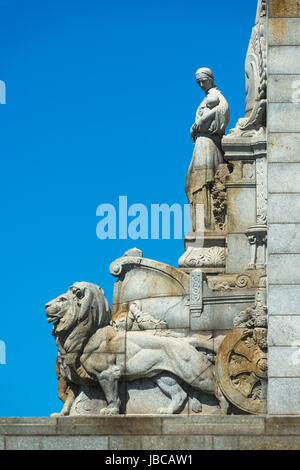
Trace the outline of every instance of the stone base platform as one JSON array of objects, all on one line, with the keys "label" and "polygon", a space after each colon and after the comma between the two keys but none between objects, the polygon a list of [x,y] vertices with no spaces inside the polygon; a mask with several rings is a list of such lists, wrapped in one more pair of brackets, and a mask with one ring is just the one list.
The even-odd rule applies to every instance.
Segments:
[{"label": "stone base platform", "polygon": [[300,450],[300,417],[271,417],[243,415],[219,416],[206,415],[192,416],[164,416],[152,415],[144,417],[133,415],[132,416],[94,417],[22,418],[14,417],[0,418],[0,450],[140,450],[250,450]]}]

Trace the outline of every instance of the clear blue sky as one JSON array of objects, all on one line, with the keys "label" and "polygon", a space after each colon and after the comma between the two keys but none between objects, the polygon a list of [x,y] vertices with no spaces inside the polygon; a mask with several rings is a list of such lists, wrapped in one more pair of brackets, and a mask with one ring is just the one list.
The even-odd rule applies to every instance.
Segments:
[{"label": "clear blue sky", "polygon": [[150,2],[110,0],[0,0],[0,77],[7,85],[7,104],[0,105],[1,205],[1,282],[2,288],[0,338],[6,345],[6,365],[0,365],[0,416],[46,416],[62,408],[57,396],[57,383],[55,371],[56,347],[45,315],[44,304],[66,290],[73,282],[85,280],[102,286],[111,305],[114,279],[109,272],[109,264],[134,245],[141,248],[146,256],[175,266],[184,249],[182,240],[99,240],[96,236],[96,207],[103,203],[117,204],[119,195],[127,195],[129,204],[142,203],[148,206],[152,203],[186,204],[185,180],[193,149],[189,131],[198,105],[204,97],[194,78],[195,69],[204,65],[213,69],[217,85],[228,100],[231,111],[230,130],[244,113],[245,90],[244,77],[244,61],[256,11],[256,0],[232,0],[208,2],[199,0],[154,0]]}]

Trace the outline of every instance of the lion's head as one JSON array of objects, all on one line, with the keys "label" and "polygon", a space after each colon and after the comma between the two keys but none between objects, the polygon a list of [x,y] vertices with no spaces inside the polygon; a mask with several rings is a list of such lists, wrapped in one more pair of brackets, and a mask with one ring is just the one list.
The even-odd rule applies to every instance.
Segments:
[{"label": "lion's head", "polygon": [[53,332],[54,336],[62,334],[66,334],[79,325],[86,326],[90,334],[97,329],[110,323],[110,309],[103,290],[98,286],[94,284],[86,282],[76,282],[69,288],[67,292],[63,294],[46,304],[46,313],[49,323],[53,322]]}]

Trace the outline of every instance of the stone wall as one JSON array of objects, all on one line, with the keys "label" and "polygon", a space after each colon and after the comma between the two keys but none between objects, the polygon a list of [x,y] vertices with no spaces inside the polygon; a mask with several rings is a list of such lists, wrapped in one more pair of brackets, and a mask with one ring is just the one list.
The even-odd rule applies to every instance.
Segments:
[{"label": "stone wall", "polygon": [[201,450],[300,450],[300,418],[294,417],[289,418],[249,416],[167,416],[163,417],[155,416],[142,417],[134,416],[96,417],[25,418],[0,418],[0,450],[116,450],[176,450],[180,451]]},{"label": "stone wall", "polygon": [[268,269],[269,355],[268,415],[300,415],[300,284],[300,2],[293,0],[269,0],[268,23],[268,172]]}]

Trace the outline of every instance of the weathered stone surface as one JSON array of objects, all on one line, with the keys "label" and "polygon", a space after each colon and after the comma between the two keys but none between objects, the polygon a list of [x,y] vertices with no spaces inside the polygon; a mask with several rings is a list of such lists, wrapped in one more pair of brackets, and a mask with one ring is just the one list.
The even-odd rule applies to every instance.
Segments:
[{"label": "weathered stone surface", "polygon": [[227,433],[233,435],[238,435],[242,434],[253,435],[263,434],[264,430],[264,418],[256,416],[236,416],[232,415],[227,417],[217,416],[200,416],[177,417],[173,416],[163,418],[162,430],[163,434],[182,435],[203,435],[207,434],[212,435],[226,435]]},{"label": "weathered stone surface", "polygon": [[300,346],[300,316],[295,316],[286,315],[282,316],[270,316],[268,326],[268,341],[270,346]]},{"label": "weathered stone surface", "polygon": [[[299,185],[300,171],[300,163],[273,163],[269,164],[268,173],[268,187],[270,192],[291,193],[299,193],[300,189]],[[282,183],[284,180],[284,186]]]},{"label": "weathered stone surface", "polygon": [[25,418],[11,417],[7,418],[3,417],[0,417],[0,435],[14,434],[16,435],[43,434],[47,434],[51,435],[56,433],[56,423],[57,423],[55,418]]},{"label": "weathered stone surface", "polygon": [[145,312],[148,312],[156,318],[166,322],[167,327],[172,329],[183,328],[187,328],[189,325],[189,310],[187,305],[185,305],[184,298],[176,296],[171,296],[167,297],[162,297],[159,299],[148,298],[141,300],[142,307]]},{"label": "weathered stone surface", "polygon": [[239,450],[300,450],[300,440],[299,436],[279,437],[270,436],[254,437],[239,437]]},{"label": "weathered stone surface", "polygon": [[299,347],[270,347],[268,352],[269,374],[270,377],[295,377],[299,374],[300,356],[300,337],[299,340]]},{"label": "weathered stone surface", "polygon": [[[5,437],[0,436],[0,449],[15,450],[147,450],[153,451],[158,450],[228,450],[289,449],[294,450],[299,449],[300,433],[300,418],[289,416],[249,416],[245,415],[217,416],[206,416],[197,415],[188,417],[180,416],[174,416],[143,418],[139,417],[93,417],[59,418],[55,421],[72,423],[72,426],[58,429],[55,435],[50,436],[46,433],[38,435],[34,428],[41,429],[41,424],[45,425],[47,420],[52,423],[53,419],[37,418],[33,422],[31,418],[7,418],[7,425],[12,427]],[[299,379],[284,379],[280,382],[276,379],[270,378],[271,384],[276,393],[276,398],[281,405],[280,413],[285,415],[291,411],[291,407],[299,403]],[[16,419],[23,428],[30,427],[33,434],[15,434]],[[106,433],[99,435],[103,423]],[[85,430],[80,424],[87,423]],[[149,419],[152,419],[152,432]],[[111,425],[105,425],[111,420]],[[123,426],[118,425],[123,420]],[[133,424],[132,432],[129,431]]]},{"label": "weathered stone surface", "polygon": [[250,246],[247,238],[244,234],[238,233],[240,234],[229,234],[227,238],[227,254],[226,273],[235,273],[245,271],[248,269],[250,260]]},{"label": "weathered stone surface", "polygon": [[240,232],[241,233],[245,232],[249,226],[256,224],[256,195],[252,188],[250,183],[250,187],[240,185],[239,187],[232,186],[228,187],[228,216],[227,227],[229,232],[234,233]]},{"label": "weathered stone surface", "polygon": [[280,435],[300,435],[300,418],[294,417],[268,417],[267,415],[265,422],[265,431],[267,434]]},{"label": "weathered stone surface", "polygon": [[[300,107],[295,105],[291,103],[269,103],[268,110],[268,129],[272,132],[300,132]],[[283,115],[285,118],[283,119]]]},{"label": "weathered stone surface", "polygon": [[150,314],[155,318],[166,322],[168,328],[185,328],[189,326],[189,311],[186,299],[189,292],[189,276],[181,271],[166,264],[147,259],[140,256],[129,256],[125,255],[111,263],[110,270],[113,275],[120,279],[115,283],[112,310],[112,318],[115,319],[128,313],[129,305],[130,302],[139,301],[141,306],[142,310]]},{"label": "weathered stone surface", "polygon": [[269,253],[300,253],[300,224],[269,224],[268,241],[268,247]]},{"label": "weathered stone surface", "polygon": [[[291,136],[290,134],[282,133],[269,133],[268,138],[268,158],[269,162],[288,162],[300,162],[300,154],[299,150],[300,140],[300,136]],[[269,79],[272,80],[272,75]]]},{"label": "weathered stone surface", "polygon": [[97,415],[101,412],[99,411],[106,406],[106,401],[103,392],[100,388],[93,385],[89,386],[86,385],[81,387],[70,410],[70,416],[77,415],[89,415],[93,414]]},{"label": "weathered stone surface", "polygon": [[[127,415],[134,414],[139,414],[143,415],[152,414],[157,414],[160,409],[164,409],[167,410],[171,403],[171,399],[165,394],[157,386],[155,382],[149,379],[140,379],[127,384],[127,394],[126,413]],[[189,411],[187,398],[182,405],[180,412],[186,415]]]},{"label": "weathered stone surface", "polygon": [[114,435],[155,435],[161,433],[162,425],[161,417],[135,416],[111,416],[107,417],[103,416],[95,417],[85,417],[81,416],[73,417],[59,417],[57,425],[57,433],[69,435]]},{"label": "weathered stone surface", "polygon": [[70,437],[62,436],[46,436],[41,438],[41,442],[42,450],[108,450],[108,437],[88,436],[74,436]]},{"label": "weathered stone surface", "polygon": [[284,18],[285,17],[295,17],[300,18],[300,5],[299,0],[269,0],[268,5],[269,14],[269,18],[280,17]]},{"label": "weathered stone surface", "polygon": [[214,436],[213,439],[213,449],[216,450],[239,450],[239,437],[235,436]]},{"label": "weathered stone surface", "polygon": [[[300,56],[300,46],[273,46],[269,47],[268,56],[268,70],[269,74],[300,74],[300,64],[299,60]],[[273,130],[272,128],[268,130]]]},{"label": "weathered stone surface", "polygon": [[269,288],[268,308],[268,312],[269,316],[276,315],[299,315],[300,311],[299,307],[300,303],[300,285],[270,285]]},{"label": "weathered stone surface", "polygon": [[[300,76],[292,74],[290,75],[270,75],[268,79],[268,98],[270,103],[290,103],[299,104],[300,97],[299,92]],[[293,143],[293,139],[289,135],[288,144]],[[275,148],[277,149],[279,143],[276,140],[276,144],[274,141]],[[268,148],[268,160],[269,158],[270,148]],[[269,140],[269,146],[270,144],[270,138]],[[278,135],[278,140],[280,137]]]},{"label": "weathered stone surface", "polygon": [[244,308],[250,306],[253,298],[245,297],[244,300],[241,294],[240,298],[237,294],[236,299],[234,295],[229,299],[224,299],[223,303],[218,303],[217,301],[209,303],[204,303],[204,307],[203,312],[200,317],[195,318],[191,318],[191,330],[198,330],[209,331],[214,330],[226,330],[228,331],[233,328],[233,320],[236,314],[237,314]]},{"label": "weathered stone surface", "polygon": [[43,438],[42,436],[36,437],[38,436],[8,436],[5,438],[6,442],[6,447],[5,445],[6,450],[42,450],[42,442]]},{"label": "weathered stone surface", "polygon": [[294,415],[299,414],[300,404],[300,378],[299,377],[295,378],[269,378],[268,399],[268,414],[281,415]]},{"label": "weathered stone surface", "polygon": [[300,45],[300,18],[270,18],[268,24],[269,44],[270,46],[275,45]]},{"label": "weathered stone surface", "polygon": [[273,284],[296,284],[300,283],[300,269],[299,271],[300,255],[298,254],[269,254],[268,270],[269,282]]},{"label": "weathered stone surface", "polygon": [[271,194],[270,192],[268,203],[268,219],[269,223],[300,223],[300,194],[283,194],[285,193]]},{"label": "weathered stone surface", "polygon": [[142,440],[141,436],[134,436],[130,437],[126,436],[127,437],[120,436],[116,436],[114,437],[110,437],[109,440],[109,450],[141,450],[143,449],[141,440]]},{"label": "weathered stone surface", "polygon": [[143,450],[183,450],[181,451],[190,450],[213,450],[213,441],[211,436],[192,437],[186,436],[153,436],[149,437],[142,437],[142,446]]}]

